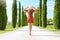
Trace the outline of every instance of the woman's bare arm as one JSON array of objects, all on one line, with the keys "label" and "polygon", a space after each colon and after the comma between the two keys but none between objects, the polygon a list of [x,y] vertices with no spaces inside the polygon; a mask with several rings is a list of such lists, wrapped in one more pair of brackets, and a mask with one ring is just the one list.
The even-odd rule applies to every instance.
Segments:
[{"label": "woman's bare arm", "polygon": [[40,11],[38,10],[34,7],[33,7],[35,11],[35,12]]},{"label": "woman's bare arm", "polygon": [[26,12],[28,7],[27,6],[24,10],[24,12]]}]

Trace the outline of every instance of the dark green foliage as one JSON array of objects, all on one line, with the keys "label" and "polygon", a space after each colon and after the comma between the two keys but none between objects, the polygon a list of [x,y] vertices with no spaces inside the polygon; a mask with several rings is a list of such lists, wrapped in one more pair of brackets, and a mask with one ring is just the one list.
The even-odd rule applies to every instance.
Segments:
[{"label": "dark green foliage", "polygon": [[0,30],[5,30],[7,23],[7,18],[6,7],[6,0],[0,0]]},{"label": "dark green foliage", "polygon": [[43,4],[42,11],[42,27],[45,27],[46,29],[47,23],[47,0],[43,0]]},{"label": "dark green foliage", "polygon": [[13,0],[12,11],[12,25],[14,29],[16,27],[17,19],[17,1],[15,0]]},{"label": "dark green foliage", "polygon": [[27,19],[26,15],[23,10],[24,10],[22,6],[22,24],[20,25],[25,26],[27,25]]},{"label": "dark green foliage", "polygon": [[21,5],[19,1],[19,16],[18,23],[18,27],[22,26],[21,25]]},{"label": "dark green foliage", "polygon": [[40,20],[39,18],[40,22],[40,26],[42,26],[42,0],[39,0],[39,6],[40,16]]},{"label": "dark green foliage", "polygon": [[[39,26],[39,11],[37,11],[34,15],[34,24],[35,26]],[[36,10],[39,10],[39,6],[38,9]]]},{"label": "dark green foliage", "polygon": [[54,11],[54,26],[56,29],[60,29],[60,0],[55,0]]}]

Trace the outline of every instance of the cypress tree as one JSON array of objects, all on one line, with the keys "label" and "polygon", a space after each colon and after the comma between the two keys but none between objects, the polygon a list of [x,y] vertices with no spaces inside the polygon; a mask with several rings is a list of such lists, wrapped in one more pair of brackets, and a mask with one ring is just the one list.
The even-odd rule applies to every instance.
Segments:
[{"label": "cypress tree", "polygon": [[46,29],[47,23],[47,0],[43,0],[43,4],[42,11],[42,27],[45,27]]},{"label": "cypress tree", "polygon": [[0,30],[5,30],[7,23],[7,19],[6,8],[6,0],[0,0]]},{"label": "cypress tree", "polygon": [[60,0],[55,0],[54,11],[54,26],[56,29],[60,29]]},{"label": "cypress tree", "polygon": [[13,0],[12,11],[12,25],[14,29],[16,27],[17,19],[17,1],[15,0]]},{"label": "cypress tree", "polygon": [[22,26],[26,26],[27,24],[27,19],[26,15],[23,10],[25,9],[22,7]]},{"label": "cypress tree", "polygon": [[[34,15],[34,24],[35,26],[39,26],[39,11],[37,11]],[[39,10],[39,7],[36,9]]]},{"label": "cypress tree", "polygon": [[18,23],[18,27],[22,26],[21,25],[21,5],[19,1],[19,16]]},{"label": "cypress tree", "polygon": [[40,16],[40,20],[39,18],[40,22],[40,28],[42,25],[42,0],[39,0],[39,6]]}]

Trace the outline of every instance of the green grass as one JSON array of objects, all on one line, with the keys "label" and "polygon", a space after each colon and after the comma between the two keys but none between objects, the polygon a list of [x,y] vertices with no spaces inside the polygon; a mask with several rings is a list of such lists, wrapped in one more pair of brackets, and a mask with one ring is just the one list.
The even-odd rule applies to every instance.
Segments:
[{"label": "green grass", "polygon": [[52,25],[47,25],[47,28],[45,29],[50,30],[55,30],[55,27]]},{"label": "green grass", "polygon": [[54,29],[56,28],[52,25],[47,25],[47,27],[45,28],[41,27],[39,28],[44,29],[52,31],[58,34],[60,34],[60,29],[58,30],[59,29]]},{"label": "green grass", "polygon": [[60,34],[60,29],[54,29],[56,28],[52,25],[48,25],[46,29],[49,30],[50,30],[56,33]]},{"label": "green grass", "polygon": [[[19,27],[14,28],[11,26],[7,25],[5,30],[4,31],[0,30],[0,34],[4,33],[15,30],[19,29]],[[21,28],[21,27],[20,26],[20,28]]]}]

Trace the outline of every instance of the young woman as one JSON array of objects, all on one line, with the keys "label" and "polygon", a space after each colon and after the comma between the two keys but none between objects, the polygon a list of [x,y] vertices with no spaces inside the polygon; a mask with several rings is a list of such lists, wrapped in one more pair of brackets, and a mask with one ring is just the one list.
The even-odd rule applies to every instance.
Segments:
[{"label": "young woman", "polygon": [[26,8],[25,8],[24,12],[27,12],[28,13],[27,22],[29,26],[29,35],[31,35],[32,27],[33,22],[34,23],[33,13],[37,11],[36,10],[35,7],[29,6]]}]

